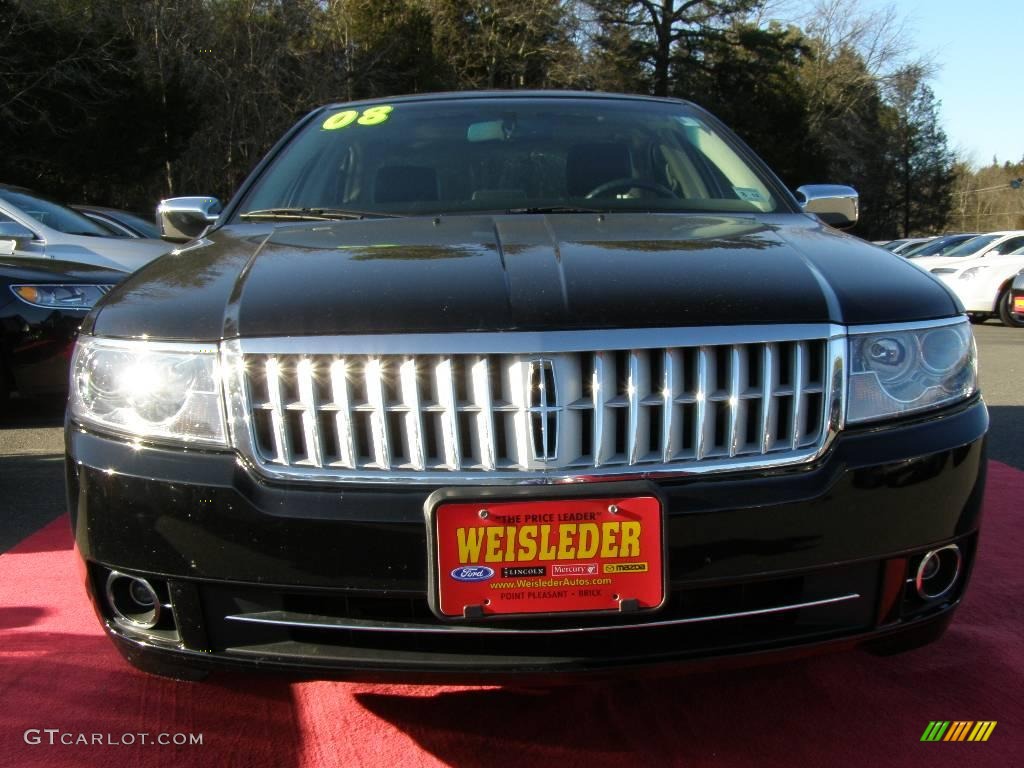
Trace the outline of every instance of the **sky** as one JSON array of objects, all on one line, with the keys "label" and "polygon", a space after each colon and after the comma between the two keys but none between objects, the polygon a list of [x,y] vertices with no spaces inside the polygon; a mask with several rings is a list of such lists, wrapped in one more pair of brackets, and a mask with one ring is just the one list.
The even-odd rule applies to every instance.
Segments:
[{"label": "sky", "polygon": [[[922,56],[935,65],[936,70],[930,84],[941,105],[942,122],[951,148],[974,167],[987,166],[995,155],[999,162],[1020,162],[1024,156],[1024,0],[864,0],[860,0],[864,9],[891,6],[905,19],[909,57]],[[809,1],[797,5],[814,5]]]}]

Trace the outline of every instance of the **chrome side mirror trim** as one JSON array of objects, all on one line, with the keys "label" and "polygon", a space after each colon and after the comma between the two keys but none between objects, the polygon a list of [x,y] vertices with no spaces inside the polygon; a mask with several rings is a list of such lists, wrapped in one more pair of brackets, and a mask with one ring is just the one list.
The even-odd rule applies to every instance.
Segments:
[{"label": "chrome side mirror trim", "polygon": [[844,185],[814,184],[800,186],[796,191],[801,207],[805,213],[816,215],[827,224],[839,228],[849,228],[857,223],[859,216],[859,195],[855,189]]},{"label": "chrome side mirror trim", "polygon": [[216,197],[206,197],[195,196],[173,198],[162,200],[156,210],[156,216],[162,238],[171,242],[186,242],[201,236],[209,226],[216,222],[222,210],[221,202]]}]

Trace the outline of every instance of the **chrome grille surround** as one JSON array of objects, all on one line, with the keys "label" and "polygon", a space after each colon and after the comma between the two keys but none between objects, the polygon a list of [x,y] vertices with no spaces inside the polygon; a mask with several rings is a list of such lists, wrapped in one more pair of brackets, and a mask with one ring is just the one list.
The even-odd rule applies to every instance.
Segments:
[{"label": "chrome grille surround", "polygon": [[822,455],[844,423],[846,328],[830,324],[809,324],[629,330],[385,335],[235,339],[222,343],[228,418],[233,446],[258,473],[274,480],[451,485],[563,483],[732,471],[804,464]]}]

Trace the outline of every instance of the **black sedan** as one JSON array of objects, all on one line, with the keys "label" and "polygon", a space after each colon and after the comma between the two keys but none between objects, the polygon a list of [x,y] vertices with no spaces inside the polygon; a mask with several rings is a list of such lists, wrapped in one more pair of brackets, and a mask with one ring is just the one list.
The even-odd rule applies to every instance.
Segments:
[{"label": "black sedan", "polygon": [[326,106],[311,113],[287,135],[224,208],[208,195],[163,201],[159,209],[165,237],[196,240],[133,274],[88,315],[76,344],[66,433],[68,500],[85,581],[105,631],[132,664],[162,674],[198,678],[214,667],[297,670],[304,674],[454,682],[515,680],[674,663],[709,663],[864,644],[887,652],[936,639],[950,621],[967,584],[981,519],[988,415],[980,395],[971,325],[947,286],[905,260],[830,228],[857,221],[857,192],[845,186],[807,185],[791,193],[727,128],[697,106],[676,100],[583,93],[513,92],[427,95]]},{"label": "black sedan", "polygon": [[67,388],[68,363],[77,331],[91,306],[128,274],[104,268],[71,262],[0,255],[0,408],[6,400],[8,394],[15,391],[24,396],[64,393]]}]

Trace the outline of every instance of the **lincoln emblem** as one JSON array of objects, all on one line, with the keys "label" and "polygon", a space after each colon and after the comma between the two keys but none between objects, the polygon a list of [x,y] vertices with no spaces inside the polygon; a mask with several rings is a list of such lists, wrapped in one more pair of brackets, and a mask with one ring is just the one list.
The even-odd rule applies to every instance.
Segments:
[{"label": "lincoln emblem", "polygon": [[530,438],[534,459],[541,461],[551,461],[557,457],[557,445],[558,413],[561,409],[558,403],[553,362],[548,359],[533,359],[528,363],[528,395],[526,399],[528,416]]}]

